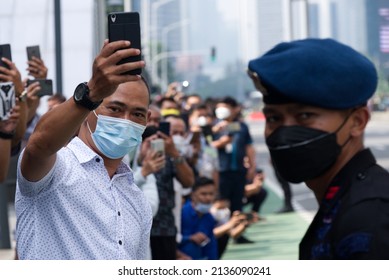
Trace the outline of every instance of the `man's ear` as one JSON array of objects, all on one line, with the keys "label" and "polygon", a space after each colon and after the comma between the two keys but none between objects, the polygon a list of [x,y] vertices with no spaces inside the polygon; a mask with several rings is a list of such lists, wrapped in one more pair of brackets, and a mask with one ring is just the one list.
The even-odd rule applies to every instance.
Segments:
[{"label": "man's ear", "polygon": [[146,120],[146,124],[148,122],[151,116],[151,112],[152,111],[148,110]]},{"label": "man's ear", "polygon": [[351,129],[351,135],[355,137],[360,136],[363,134],[367,124],[370,118],[370,112],[366,105],[357,109],[352,113],[350,117],[352,122]]}]

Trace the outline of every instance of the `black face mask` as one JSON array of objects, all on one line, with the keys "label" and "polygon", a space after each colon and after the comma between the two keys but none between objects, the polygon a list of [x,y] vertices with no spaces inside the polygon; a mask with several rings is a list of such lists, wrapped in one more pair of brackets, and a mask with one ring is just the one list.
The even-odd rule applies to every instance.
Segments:
[{"label": "black face mask", "polygon": [[336,161],[340,153],[342,148],[348,141],[342,146],[337,143],[336,134],[341,129],[348,118],[348,117],[335,132],[331,133],[324,131],[301,126],[283,126],[278,128],[266,139],[266,143],[269,149],[273,164],[276,169],[285,180],[294,183],[298,183],[318,177],[329,169]]}]

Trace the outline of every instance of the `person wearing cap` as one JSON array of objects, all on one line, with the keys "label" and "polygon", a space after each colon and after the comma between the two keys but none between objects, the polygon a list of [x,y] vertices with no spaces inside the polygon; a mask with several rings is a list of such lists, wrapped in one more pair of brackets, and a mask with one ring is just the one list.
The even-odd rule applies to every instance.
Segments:
[{"label": "person wearing cap", "polygon": [[365,57],[351,48],[331,39],[305,39],[277,45],[262,56],[249,62],[248,72],[258,90],[262,92],[265,105],[263,110],[266,118],[265,137],[274,166],[283,178],[292,183],[304,182],[314,193],[320,207],[300,244],[299,259],[389,259],[389,173],[376,163],[376,159],[370,150],[364,147],[363,138],[365,129],[370,117],[367,102],[375,92],[377,85],[377,73],[373,64]]}]

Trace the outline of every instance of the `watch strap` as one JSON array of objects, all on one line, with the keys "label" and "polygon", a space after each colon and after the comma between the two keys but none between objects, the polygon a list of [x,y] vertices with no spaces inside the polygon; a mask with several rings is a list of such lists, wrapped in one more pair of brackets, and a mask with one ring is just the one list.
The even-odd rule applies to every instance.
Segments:
[{"label": "watch strap", "polygon": [[85,108],[86,108],[91,111],[95,110],[102,102],[102,100],[98,102],[94,102],[90,100],[89,95],[89,88],[86,82],[79,84],[76,89],[76,91],[81,89],[78,88],[82,87],[83,91],[83,94],[81,98],[79,99],[76,98],[76,92],[73,96],[76,103],[77,104],[82,106]]},{"label": "watch strap", "polygon": [[0,131],[0,138],[3,139],[9,140],[13,138],[15,133],[13,132],[9,133],[3,132]]}]

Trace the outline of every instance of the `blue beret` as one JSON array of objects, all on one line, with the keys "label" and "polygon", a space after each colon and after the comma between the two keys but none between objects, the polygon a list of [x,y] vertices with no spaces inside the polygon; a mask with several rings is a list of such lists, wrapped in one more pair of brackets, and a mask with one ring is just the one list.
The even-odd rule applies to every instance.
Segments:
[{"label": "blue beret", "polygon": [[295,102],[331,109],[346,109],[365,104],[374,93],[377,86],[377,72],[371,61],[350,47],[331,39],[305,39],[279,44],[262,56],[249,62],[249,73],[254,74],[257,79],[256,86],[264,95],[264,102],[269,104]]}]

